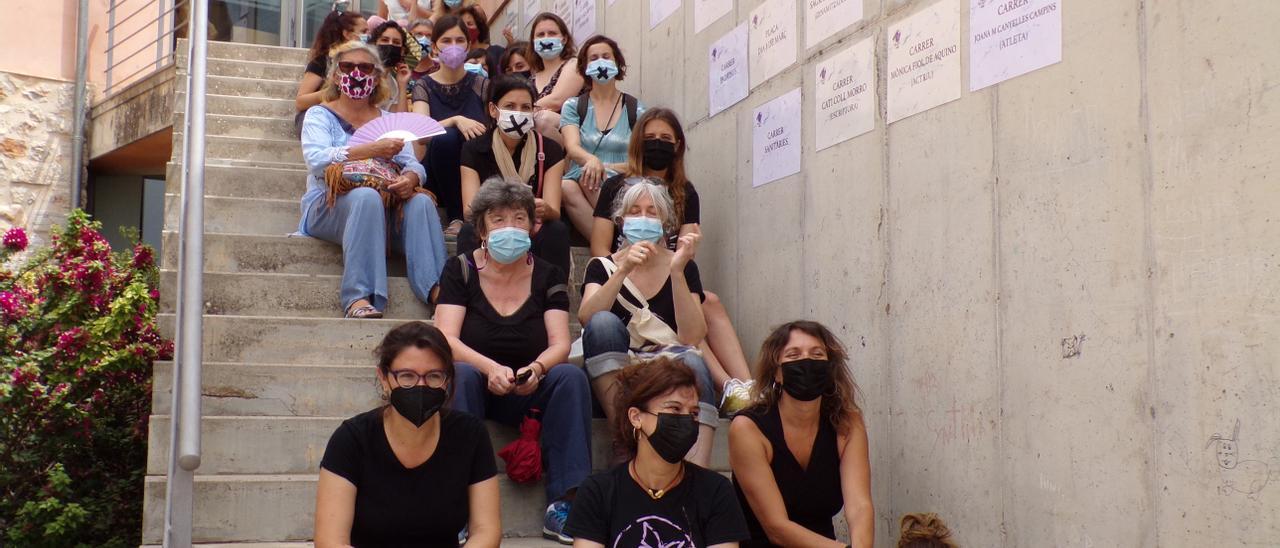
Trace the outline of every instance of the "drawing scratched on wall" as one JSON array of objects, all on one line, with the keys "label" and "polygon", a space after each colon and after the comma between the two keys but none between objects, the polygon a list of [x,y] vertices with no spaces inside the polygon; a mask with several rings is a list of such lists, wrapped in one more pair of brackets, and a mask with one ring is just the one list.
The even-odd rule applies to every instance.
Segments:
[{"label": "drawing scratched on wall", "polygon": [[1256,500],[1257,496],[1271,481],[1280,479],[1280,467],[1271,466],[1266,462],[1255,460],[1240,460],[1239,434],[1241,425],[1238,418],[1229,437],[1216,433],[1209,438],[1205,448],[1215,447],[1217,462],[1222,481],[1218,488],[1218,494],[1229,495],[1233,493],[1240,493]]}]

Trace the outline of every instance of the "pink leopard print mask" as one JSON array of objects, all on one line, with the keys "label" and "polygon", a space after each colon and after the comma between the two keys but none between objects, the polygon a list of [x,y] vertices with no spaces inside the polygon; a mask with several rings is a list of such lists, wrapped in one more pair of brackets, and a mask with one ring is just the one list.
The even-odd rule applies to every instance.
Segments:
[{"label": "pink leopard print mask", "polygon": [[338,82],[339,89],[342,93],[355,100],[363,100],[369,97],[373,91],[375,86],[375,82],[373,76],[362,72],[357,68],[346,74],[341,75]]}]

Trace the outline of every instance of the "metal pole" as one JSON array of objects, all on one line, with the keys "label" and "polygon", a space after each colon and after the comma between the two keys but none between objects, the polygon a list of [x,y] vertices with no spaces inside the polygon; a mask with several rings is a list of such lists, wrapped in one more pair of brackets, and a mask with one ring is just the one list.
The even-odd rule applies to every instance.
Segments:
[{"label": "metal pole", "polygon": [[108,15],[109,19],[107,29],[107,33],[108,47],[106,53],[106,63],[105,86],[106,91],[109,95],[112,85],[113,56],[114,46],[115,14],[116,0],[111,0],[108,6]]},{"label": "metal pole", "polygon": [[73,209],[80,206],[81,191],[84,187],[85,171],[85,124],[87,101],[87,62],[89,0],[80,0],[78,4],[77,17],[76,79],[74,96],[72,142],[72,181],[70,199],[70,207]]},{"label": "metal pole", "polygon": [[184,138],[183,184],[179,278],[180,284],[173,406],[174,435],[171,439],[171,455],[167,491],[165,547],[191,546],[193,504],[194,472],[200,464],[200,446],[203,289],[202,285],[204,216],[203,210],[205,145],[205,120],[208,0],[192,0],[190,4],[188,69]]}]

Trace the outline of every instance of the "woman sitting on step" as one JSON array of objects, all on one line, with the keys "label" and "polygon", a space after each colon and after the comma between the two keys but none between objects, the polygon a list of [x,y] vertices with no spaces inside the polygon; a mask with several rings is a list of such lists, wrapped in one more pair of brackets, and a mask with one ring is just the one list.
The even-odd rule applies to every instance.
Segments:
[{"label": "woman sitting on step", "polygon": [[[678,233],[670,234],[665,243],[673,251],[679,236],[700,231],[700,200],[696,189],[686,176],[685,159],[687,144],[683,129],[674,111],[666,108],[654,108],[645,111],[636,122],[636,130],[631,134],[624,171],[603,182],[595,209],[590,243],[592,256],[604,256],[614,252],[625,243],[621,233],[614,221],[612,209],[617,196],[629,177],[652,177],[664,184],[672,198],[679,226]],[[707,324],[707,338],[702,347],[716,387],[725,387],[726,400],[721,411],[733,412],[744,402],[751,375],[742,347],[724,305],[714,292],[704,291],[703,311]]]},{"label": "woman sitting on step", "polygon": [[[491,118],[496,122],[483,137],[466,142],[463,147],[461,161],[462,198],[469,216],[470,204],[480,188],[481,182],[494,177],[526,182],[535,196],[534,226],[531,232],[533,254],[554,264],[566,275],[570,270],[569,228],[561,219],[560,181],[564,167],[564,150],[554,141],[546,138],[532,128],[533,90],[528,80],[516,75],[503,75],[493,81],[487,107]],[[474,223],[465,223],[459,232],[457,249],[459,253],[470,253],[479,247]]]},{"label": "woman sitting on step", "polygon": [[581,369],[566,363],[569,351],[569,298],[564,274],[558,267],[530,253],[530,234],[535,216],[535,202],[532,191],[524,182],[493,179],[481,186],[470,205],[471,217],[482,244],[478,250],[449,259],[444,272],[435,320],[450,342],[457,365],[457,392],[453,408],[516,427],[527,416],[540,412],[542,459],[548,469],[545,488],[547,506],[544,516],[544,536],[567,544],[573,541],[561,533],[575,489],[591,470],[590,439],[591,402],[587,377]]},{"label": "woman sitting on step", "polygon": [[324,101],[322,88],[328,74],[330,50],[344,42],[360,40],[368,30],[366,19],[359,12],[347,11],[332,11],[325,18],[316,34],[313,44],[308,54],[308,61],[301,79],[295,101],[295,127],[300,133],[303,117],[308,109]]},{"label": "woman sitting on step", "polygon": [[324,102],[308,109],[302,129],[302,150],[308,169],[307,189],[301,200],[300,233],[341,245],[345,264],[339,297],[347,318],[380,318],[387,304],[386,249],[388,245],[406,256],[409,283],[416,297],[429,303],[445,260],[445,244],[435,203],[421,187],[426,172],[415,157],[411,146],[396,138],[348,147],[347,141],[358,127],[385,114],[375,106],[389,95],[378,53],[371,46],[357,42],[348,42],[336,47],[323,90]]},{"label": "woman sitting on step", "polygon": [[376,349],[378,381],[387,404],[344,421],[331,436],[320,464],[315,520],[315,547],[320,548],[347,546],[455,546],[464,527],[469,530],[468,547],[498,547],[502,533],[499,490],[493,451],[486,427],[474,416],[444,408],[455,389],[454,358],[444,334],[424,322],[409,322],[390,331]]},{"label": "woman sitting on step", "polygon": [[684,460],[685,453],[694,445],[697,436],[701,381],[693,371],[676,359],[661,357],[629,366],[617,373],[616,399],[613,423],[630,458],[608,471],[591,476],[582,484],[565,530],[576,539],[574,547],[734,547],[749,537],[742,513],[728,480],[718,473]]},{"label": "woman sitting on step", "polygon": [[583,87],[583,78],[576,70],[576,48],[568,26],[562,18],[552,12],[543,12],[535,16],[530,27],[530,45],[532,54],[528,60],[531,64],[530,79],[537,91],[535,98],[535,124],[544,135],[560,141],[560,114],[565,101],[579,94]]},{"label": "woman sitting on step", "polygon": [[855,402],[856,387],[849,368],[847,350],[825,326],[811,321],[794,321],[776,328],[762,343],[753,394],[756,405],[735,416],[730,428],[729,441],[734,484],[752,537],[744,546],[766,547],[771,546],[842,547],[846,544],[836,540],[832,519],[843,506],[853,547],[871,548],[874,536],[874,514],[871,496],[867,433],[861,411]]},{"label": "woman sitting on step", "polygon": [[664,186],[647,179],[633,178],[620,196],[613,216],[627,243],[612,255],[593,258],[586,268],[578,316],[584,326],[583,345],[585,366],[601,405],[612,422],[616,395],[615,376],[629,362],[631,353],[673,355],[696,374],[701,403],[699,438],[688,459],[703,466],[709,465],[714,429],[718,424],[715,391],[706,363],[696,347],[706,335],[706,325],[701,306],[703,295],[698,269],[693,260],[699,241],[699,233],[680,235],[675,252],[663,244],[667,236],[678,229],[671,199]]}]

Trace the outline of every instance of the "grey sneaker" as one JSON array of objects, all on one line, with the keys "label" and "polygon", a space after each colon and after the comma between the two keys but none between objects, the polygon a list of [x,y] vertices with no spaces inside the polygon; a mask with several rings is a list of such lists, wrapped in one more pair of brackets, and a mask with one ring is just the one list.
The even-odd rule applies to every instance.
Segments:
[{"label": "grey sneaker", "polygon": [[574,539],[564,534],[563,529],[570,511],[571,503],[562,500],[553,502],[548,506],[544,515],[543,537],[547,539],[556,541],[561,544],[566,545],[573,545]]}]

